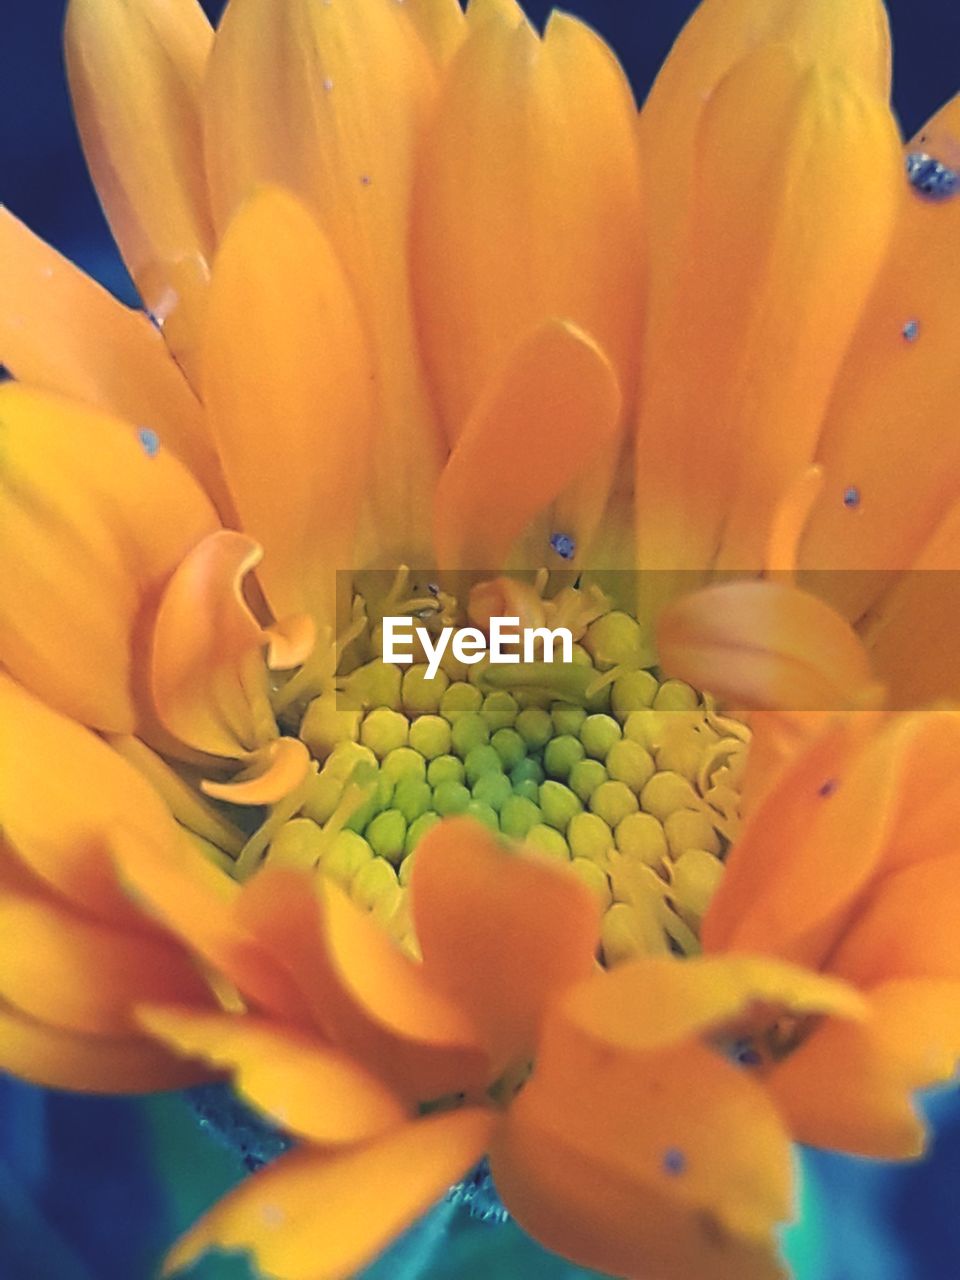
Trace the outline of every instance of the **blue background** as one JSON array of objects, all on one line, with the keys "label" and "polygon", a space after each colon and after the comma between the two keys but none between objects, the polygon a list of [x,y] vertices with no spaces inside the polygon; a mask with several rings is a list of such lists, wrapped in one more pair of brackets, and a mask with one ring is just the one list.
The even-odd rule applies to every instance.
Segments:
[{"label": "blue background", "polygon": [[[144,1102],[79,1098],[39,1091],[0,1077],[0,1280],[148,1280],[164,1243],[242,1173],[239,1159],[200,1132],[186,1103],[175,1095]],[[897,1169],[826,1155],[804,1156],[803,1222],[787,1239],[799,1280],[960,1280],[960,1107],[949,1093],[929,1103],[937,1134],[930,1157],[918,1166]],[[59,51],[63,0],[5,0],[0,28],[0,199],[46,238],[123,296],[132,300],[86,175],[69,114]],[[410,1257],[433,1258],[426,1270],[431,1280],[470,1280],[490,1277],[568,1278],[577,1273],[529,1245],[513,1227],[493,1228],[447,1211],[371,1272],[370,1280],[403,1280],[411,1274]],[[890,0],[895,46],[895,103],[909,134],[960,86],[960,3],[956,0]],[[692,5],[688,0],[576,0],[567,7],[592,23],[613,43],[641,98]],[[208,1261],[195,1271],[204,1280],[238,1280],[249,1273],[239,1261]],[[534,19],[542,20],[550,6],[540,0],[526,6]]]}]

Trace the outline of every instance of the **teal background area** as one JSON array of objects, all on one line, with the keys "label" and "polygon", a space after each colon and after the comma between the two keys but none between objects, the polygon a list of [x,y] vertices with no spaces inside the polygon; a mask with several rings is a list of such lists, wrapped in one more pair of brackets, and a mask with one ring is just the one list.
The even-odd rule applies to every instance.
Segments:
[{"label": "teal background area", "polygon": [[[184,1099],[173,1095],[145,1101],[83,1098],[41,1091],[0,1077],[0,1280],[149,1280],[166,1244],[243,1174],[239,1160],[202,1133]],[[836,1156],[803,1153],[802,1219],[785,1237],[798,1280],[960,1280],[960,1107],[951,1091],[928,1103],[936,1134],[929,1158],[914,1167],[889,1167]],[[129,302],[134,300],[85,174],[63,84],[59,45],[64,0],[7,0],[0,8],[0,198],[39,232]],[[587,1274],[539,1250],[512,1225],[495,1228],[444,1205],[366,1274],[365,1280],[570,1280]],[[896,54],[896,103],[905,127],[910,133],[960,86],[960,3],[956,0],[891,0]],[[571,0],[567,7],[595,25],[617,49],[641,97],[692,5],[688,0]],[[209,1258],[194,1269],[193,1280],[250,1280],[250,1271],[240,1259]],[[534,0],[528,11],[540,22],[549,5]]]}]

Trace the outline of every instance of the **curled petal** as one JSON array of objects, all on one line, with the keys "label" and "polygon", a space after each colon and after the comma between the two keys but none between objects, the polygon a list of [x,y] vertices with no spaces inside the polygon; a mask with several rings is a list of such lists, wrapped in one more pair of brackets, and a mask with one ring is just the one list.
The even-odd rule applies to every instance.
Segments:
[{"label": "curled petal", "polygon": [[59,709],[97,729],[127,733],[134,731],[140,713],[136,699],[139,671],[134,661],[142,612],[183,557],[218,525],[215,512],[195,481],[163,445],[124,422],[73,402],[11,382],[0,388],[0,519],[6,551],[0,586],[0,661],[14,676]]},{"label": "curled petal", "polygon": [[407,1119],[405,1110],[377,1079],[339,1050],[297,1028],[244,1015],[211,1014],[184,1007],[146,1006],[137,1011],[137,1020],[142,1026],[186,1056],[232,1071],[237,1088],[248,1100],[286,1130],[323,1146],[346,1145],[366,1141]]},{"label": "curled petal", "polygon": [[166,1262],[165,1276],[181,1270],[210,1248],[249,1251],[264,1273],[290,1280],[346,1280],[424,1212],[436,1199],[484,1153],[492,1122],[491,1112],[470,1109],[443,1114],[411,1123],[353,1151],[328,1155],[310,1149],[289,1153],[232,1192],[178,1243]]},{"label": "curled petal", "polygon": [[818,598],[777,582],[740,582],[709,587],[678,600],[660,617],[657,640],[664,669],[719,697],[762,710],[819,711],[874,706],[878,696],[865,650],[850,626]]},{"label": "curled petal", "polygon": [[158,715],[165,728],[186,745],[214,755],[243,758],[276,736],[277,730],[268,698],[266,669],[261,652],[267,639],[243,597],[243,578],[260,560],[262,551],[250,537],[222,529],[198,544],[179,566],[167,586],[157,612],[152,639],[151,666],[152,692]]},{"label": "curled petal", "polygon": [[291,794],[304,782],[310,769],[310,754],[304,743],[298,739],[284,737],[276,739],[257,751],[249,767],[238,777],[227,783],[217,783],[205,780],[200,784],[203,792],[215,799],[239,805],[273,805]]},{"label": "curled petal", "polygon": [[[485,390],[465,426],[439,480],[435,498],[434,537],[438,563],[441,568],[502,568],[512,547],[528,525],[567,490],[606,444],[614,439],[621,408],[620,390],[608,359],[591,338],[570,323],[552,319],[521,340]],[[580,543],[593,534],[593,527],[571,529]],[[549,549],[546,536],[535,563],[541,564]]]},{"label": "curled petal", "polygon": [[411,886],[413,919],[427,977],[447,997],[468,1012],[484,1036],[498,1065],[533,1052],[546,1006],[558,992],[592,972],[599,933],[597,902],[579,881],[547,861],[508,849],[472,820],[456,819],[440,823],[419,845]]}]

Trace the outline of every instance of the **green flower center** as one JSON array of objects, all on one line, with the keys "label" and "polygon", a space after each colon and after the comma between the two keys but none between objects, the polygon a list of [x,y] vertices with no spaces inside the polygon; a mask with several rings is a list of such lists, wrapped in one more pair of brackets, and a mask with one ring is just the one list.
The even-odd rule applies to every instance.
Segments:
[{"label": "green flower center", "polygon": [[297,731],[319,764],[298,814],[274,831],[267,857],[274,864],[315,867],[341,884],[358,904],[372,912],[407,950],[417,953],[405,899],[418,844],[428,830],[444,817],[467,814],[494,831],[565,862],[596,894],[603,908],[602,958],[608,966],[645,954],[697,952],[700,924],[723,872],[723,859],[738,827],[740,785],[750,732],[689,686],[618,661],[630,652],[636,622],[623,613],[607,613],[589,626],[571,664],[463,665],[448,655],[432,680],[425,663],[401,667],[374,660],[341,680],[343,692],[316,697],[306,708]]}]

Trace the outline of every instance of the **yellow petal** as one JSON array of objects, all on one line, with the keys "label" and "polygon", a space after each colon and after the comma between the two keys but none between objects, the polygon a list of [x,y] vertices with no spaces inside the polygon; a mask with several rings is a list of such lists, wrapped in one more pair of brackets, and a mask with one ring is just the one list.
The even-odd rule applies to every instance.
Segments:
[{"label": "yellow petal", "polygon": [[210,797],[229,803],[254,806],[274,805],[292,794],[304,781],[311,769],[311,761],[308,749],[302,741],[287,736],[273,739],[254,754],[250,766],[229,782],[218,783],[207,780],[201,782],[201,790]]},{"label": "yellow petal", "polygon": [[[494,1136],[490,1153],[494,1177],[507,1206],[526,1231],[579,1264],[628,1277],[656,1276],[668,1280],[710,1275],[711,1280],[757,1280],[783,1276],[771,1232],[791,1211],[789,1138],[760,1084],[693,1039],[651,1049],[632,1043],[630,1013],[610,1035],[606,1014],[593,1015],[590,995],[600,995],[608,974],[581,985],[548,1014],[533,1075]],[[656,1008],[655,986],[660,966],[651,972],[645,1009]],[[633,985],[643,989],[642,965],[637,965]]]},{"label": "yellow petal", "polygon": [[418,848],[410,889],[414,927],[428,979],[459,1007],[465,1009],[483,1033],[497,1066],[533,1051],[547,1002],[558,992],[593,971],[599,934],[599,915],[595,899],[577,878],[556,868],[551,861],[509,850],[473,820],[444,821],[431,831]]},{"label": "yellow petal", "polygon": [[444,426],[451,442],[459,438],[488,382],[527,333],[553,315],[566,318],[592,335],[610,359],[629,404],[635,384],[641,303],[643,242],[636,111],[627,81],[610,51],[592,31],[570,16],[553,14],[542,41],[529,24],[508,13],[477,21],[445,80],[422,159],[414,220],[413,265],[426,361],[436,387]]},{"label": "yellow petal", "polygon": [[925,1144],[925,1125],[912,1103],[913,1091],[948,1080],[953,1074],[960,1051],[960,986],[957,982],[893,981],[874,987],[868,995],[874,1016],[867,1022],[856,1024],[827,1019],[764,1080],[797,1140],[880,1159],[906,1159],[921,1155]]},{"label": "yellow petal", "polygon": [[167,1260],[164,1274],[170,1274],[186,1266],[209,1248],[251,1251],[262,1272],[286,1280],[346,1280],[422,1214],[436,1199],[483,1154],[491,1125],[491,1113],[478,1110],[461,1110],[417,1121],[346,1154],[325,1155],[309,1150],[292,1152],[238,1187],[180,1241]]},{"label": "yellow petal", "polygon": [[[888,245],[904,186],[897,130],[888,106],[858,81],[823,60],[810,66],[782,45],[763,49],[738,64],[707,102],[698,138],[689,236],[659,322],[650,319],[637,453],[638,557],[647,568],[760,569],[777,506],[813,458],[832,384]],[[844,289],[835,289],[836,262],[844,262]]]},{"label": "yellow petal", "polygon": [[466,33],[466,22],[459,0],[404,0],[403,12],[427,50],[439,68],[445,68],[459,48]]},{"label": "yellow petal", "polygon": [[146,1006],[138,1010],[137,1021],[151,1033],[189,1057],[232,1071],[234,1085],[244,1097],[285,1130],[324,1146],[345,1145],[366,1141],[404,1122],[407,1112],[380,1082],[342,1052],[295,1028],[245,1015],[210,1014],[183,1007]]},{"label": "yellow petal", "polygon": [[145,0],[132,5],[122,0],[69,0],[65,32],[66,60],[76,120],[90,170],[113,232],[147,309],[163,319],[189,352],[213,240],[203,163],[200,93],[213,35],[197,0]]},{"label": "yellow petal", "polygon": [[189,959],[173,945],[147,933],[114,929],[75,914],[52,899],[33,898],[6,891],[0,897],[0,998],[31,1018],[71,1031],[120,1037],[136,1031],[132,1008],[139,1002],[181,1002],[209,1008],[213,1003],[211,991]]},{"label": "yellow petal", "polygon": [[311,0],[231,0],[218,31],[205,92],[207,158],[214,215],[221,233],[238,205],[262,182],[278,183],[304,199],[319,221],[350,280],[369,335],[376,364],[378,405],[371,499],[377,527],[368,530],[369,555],[423,554],[428,549],[429,497],[440,459],[433,414],[416,357],[417,343],[409,288],[407,248],[415,156],[424,122],[435,93],[435,72],[423,46],[397,4],[316,4]]},{"label": "yellow petal", "polygon": [[900,807],[900,779],[910,735],[869,734],[872,717],[852,716],[829,728],[786,770],[753,811],[728,858],[725,873],[705,919],[702,936],[705,949],[749,951],[773,954],[816,967],[826,960],[847,923],[852,903],[881,865]]},{"label": "yellow petal", "polygon": [[660,661],[666,671],[714,694],[755,708],[793,712],[836,710],[875,704],[878,697],[866,651],[849,624],[818,598],[777,581],[721,584],[684,596],[668,607],[660,618],[657,635]]},{"label": "yellow petal", "polygon": [[108,834],[119,823],[125,823],[136,835],[172,849],[182,837],[161,800],[139,773],[96,736],[46,706],[0,674],[0,826],[19,857],[41,879],[69,901],[102,920],[131,924],[140,918],[119,886],[108,848]]},{"label": "yellow petal", "polygon": [[150,435],[140,436],[134,427],[76,403],[10,383],[0,388],[0,517],[6,554],[0,589],[0,659],[11,673],[60,709],[99,729],[130,733],[136,725],[134,646],[142,609],[184,555],[218,524],[212,507],[182,465]]},{"label": "yellow petal", "polygon": [[150,1092],[182,1088],[199,1082],[204,1075],[195,1065],[183,1062],[143,1038],[88,1036],[48,1026],[24,1016],[0,1002],[0,1069],[47,1088],[110,1094]]},{"label": "yellow petal", "polygon": [[[817,586],[855,619],[890,585],[889,571],[910,568],[955,499],[960,481],[960,446],[953,423],[960,383],[956,357],[955,300],[960,283],[960,265],[953,250],[960,232],[960,201],[931,202],[911,190],[902,205],[891,247],[840,375],[831,403],[818,456],[827,476],[823,499],[815,510],[802,547],[801,564],[810,569],[863,570],[820,574]],[[960,99],[956,99],[934,118],[907,151],[928,151],[956,169],[960,163]],[[858,503],[845,506],[844,495],[855,488]]]},{"label": "yellow petal", "polygon": [[226,499],[222,473],[196,400],[154,326],[142,315],[127,308],[26,228],[6,209],[0,210],[0,360],[19,381],[68,396],[155,431],[161,442],[196,476],[226,519],[231,509]]},{"label": "yellow petal", "polygon": [[348,285],[328,243],[302,205],[279,190],[263,190],[254,195],[234,219],[218,253],[210,292],[203,393],[212,431],[245,532],[262,545],[265,555],[257,575],[276,617],[307,611],[331,627],[335,626],[336,569],[353,565],[357,516],[368,470],[373,408],[371,386],[373,377],[364,337]]},{"label": "yellow petal", "polygon": [[183,743],[210,754],[242,758],[278,735],[269,702],[266,669],[261,652],[267,638],[243,597],[243,578],[259,562],[262,552],[252,539],[230,530],[219,530],[194,547],[170,579],[158,608],[152,636],[151,689],[157,712],[164,727]]},{"label": "yellow petal", "polygon": [[707,0],[697,6],[661,69],[640,115],[647,165],[652,178],[649,196],[651,241],[657,248],[652,267],[653,305],[656,309],[679,269],[691,197],[696,189],[695,140],[705,104],[733,67],[757,47],[776,43],[787,46],[804,63],[820,59],[861,78],[881,100],[889,100],[891,76],[890,38],[886,10],[880,0]]},{"label": "yellow petal", "polygon": [[[536,329],[516,346],[504,367],[492,379],[470,417],[439,480],[435,501],[434,536],[438,564],[442,569],[473,568],[501,569],[514,542],[534,519],[571,486],[604,447],[614,440],[622,400],[610,362],[590,337],[569,323],[553,320]],[[582,544],[594,531],[585,525],[562,530]],[[550,550],[547,533],[535,553],[538,566]]]}]

